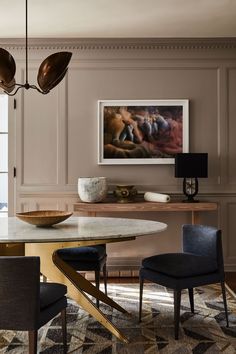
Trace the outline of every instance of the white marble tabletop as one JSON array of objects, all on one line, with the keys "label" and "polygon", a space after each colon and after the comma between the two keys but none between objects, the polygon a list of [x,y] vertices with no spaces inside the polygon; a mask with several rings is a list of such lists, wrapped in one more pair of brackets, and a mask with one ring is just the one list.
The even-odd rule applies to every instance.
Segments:
[{"label": "white marble tabletop", "polygon": [[135,219],[100,217],[71,217],[63,222],[50,227],[37,227],[24,222],[15,217],[10,217],[6,218],[2,217],[0,220],[0,243],[26,243],[65,242],[89,240],[98,240],[126,238],[154,234],[163,231],[167,228],[166,224],[160,222],[147,220]]}]

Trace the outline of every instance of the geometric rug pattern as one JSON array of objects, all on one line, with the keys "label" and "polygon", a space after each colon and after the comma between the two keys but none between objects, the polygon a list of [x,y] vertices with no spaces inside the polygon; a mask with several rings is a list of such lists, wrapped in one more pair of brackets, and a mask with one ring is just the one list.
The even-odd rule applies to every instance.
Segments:
[{"label": "geometric rug pattern", "polygon": [[[187,290],[182,292],[180,333],[178,341],[174,340],[173,309],[173,292],[157,284],[144,284],[142,323],[138,323],[139,288],[139,284],[108,284],[109,295],[129,312],[128,316],[117,311],[101,303],[100,308],[107,316],[130,340],[130,344],[124,344],[111,334],[101,325],[84,311],[78,307],[76,303],[70,300],[67,311],[68,345],[68,353],[81,354],[148,354],[162,353],[167,354],[185,354],[189,353],[200,354],[204,353],[213,354],[221,353],[230,354],[236,353],[236,298],[228,291],[227,297],[230,327],[226,328],[224,309],[221,294],[221,289],[219,284],[194,288],[195,314],[191,314]],[[44,354],[63,354],[60,321],[60,315],[39,330],[38,352]],[[28,354],[28,341],[27,332],[0,331],[0,354]]]}]

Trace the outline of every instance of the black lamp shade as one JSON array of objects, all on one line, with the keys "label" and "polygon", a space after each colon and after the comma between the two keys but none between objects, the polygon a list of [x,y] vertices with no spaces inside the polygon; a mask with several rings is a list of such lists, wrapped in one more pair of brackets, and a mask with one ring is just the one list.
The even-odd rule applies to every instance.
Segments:
[{"label": "black lamp shade", "polygon": [[175,177],[186,178],[207,178],[208,176],[208,154],[206,153],[178,153],[180,154],[176,154],[175,161]]}]

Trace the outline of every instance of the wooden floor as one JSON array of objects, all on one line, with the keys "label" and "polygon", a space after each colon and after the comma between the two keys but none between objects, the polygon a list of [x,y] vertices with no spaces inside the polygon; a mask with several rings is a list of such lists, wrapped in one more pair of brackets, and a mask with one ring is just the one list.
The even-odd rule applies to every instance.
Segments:
[{"label": "wooden floor", "polygon": [[225,274],[226,278],[226,282],[231,289],[236,293],[236,272],[226,272]]}]

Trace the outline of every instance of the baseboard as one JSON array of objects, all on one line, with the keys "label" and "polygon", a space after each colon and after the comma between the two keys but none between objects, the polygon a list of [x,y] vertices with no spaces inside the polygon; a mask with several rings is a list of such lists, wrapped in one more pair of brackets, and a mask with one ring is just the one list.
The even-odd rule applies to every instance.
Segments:
[{"label": "baseboard", "polygon": [[[108,271],[112,272],[123,271],[135,271],[139,270],[142,262],[143,257],[128,257],[130,258],[124,257],[108,257],[107,267]],[[225,271],[228,272],[236,272],[236,264],[231,263],[225,263]]]},{"label": "baseboard", "polygon": [[[116,270],[118,271],[110,271],[108,270],[107,274],[109,279],[114,278],[138,278],[139,276],[139,270],[130,270],[122,271]],[[95,280],[94,273],[95,272],[86,272],[85,276],[87,280],[93,281]],[[101,272],[101,279],[102,277],[103,276]]]},{"label": "baseboard", "polygon": [[[108,277],[111,278],[133,277],[139,277],[139,270],[141,265],[142,259],[141,257],[132,257],[128,258],[122,257],[111,257],[113,258],[108,258],[107,267]],[[226,264],[225,267],[225,271],[228,272],[235,272],[236,270],[236,264]],[[85,277],[89,280],[94,280],[94,272],[87,272]]]},{"label": "baseboard", "polygon": [[224,269],[225,267],[225,272],[236,272],[236,264],[225,264]]}]

